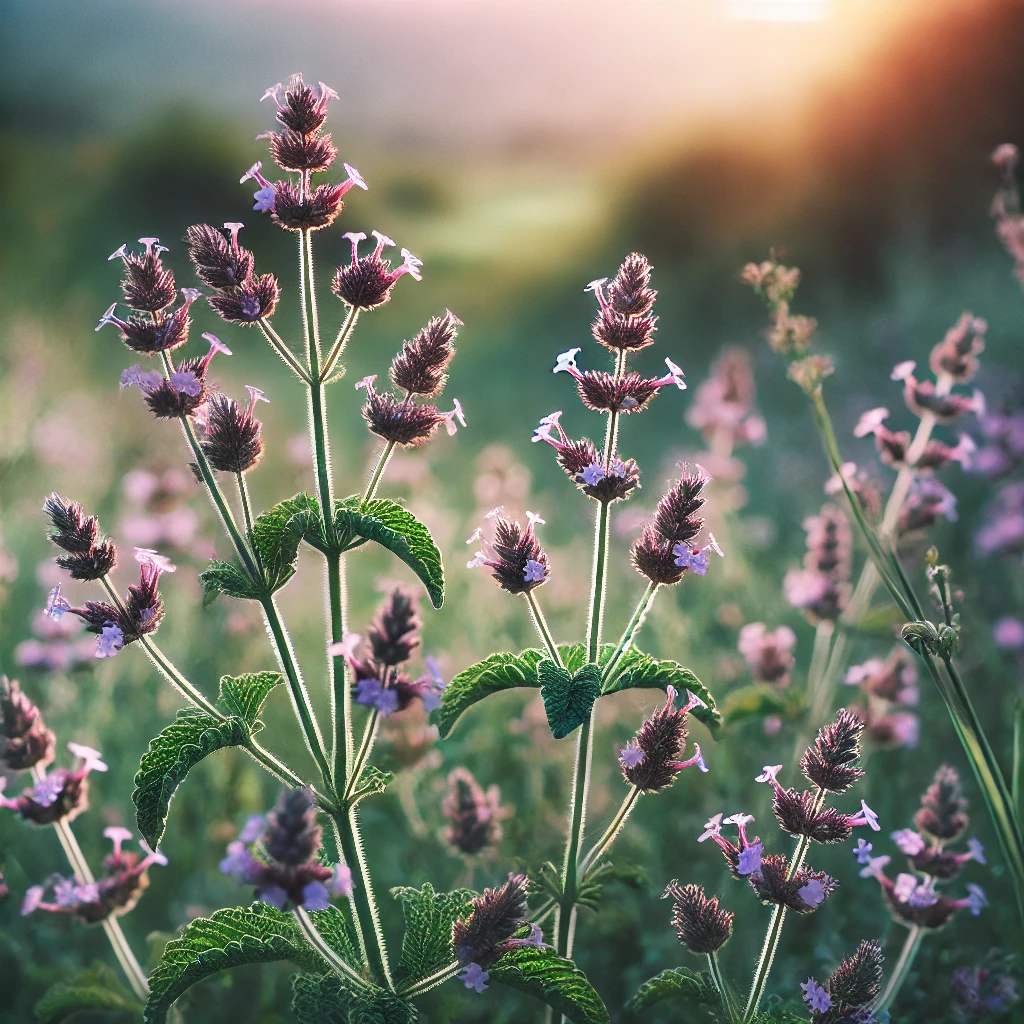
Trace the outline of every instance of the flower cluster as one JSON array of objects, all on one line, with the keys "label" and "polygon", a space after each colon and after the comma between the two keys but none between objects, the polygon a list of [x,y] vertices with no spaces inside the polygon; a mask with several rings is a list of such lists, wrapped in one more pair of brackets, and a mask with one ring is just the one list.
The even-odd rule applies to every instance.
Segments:
[{"label": "flower cluster", "polygon": [[863,941],[856,952],[842,961],[823,987],[811,977],[800,986],[803,993],[803,1000],[812,1013],[811,1024],[869,1024],[873,1021],[872,1008],[881,988],[883,958],[880,944],[876,940]]},{"label": "flower cluster", "polygon": [[788,268],[781,264],[772,253],[769,259],[758,264],[748,263],[742,271],[742,281],[765,299],[772,312],[772,323],[768,333],[768,341],[772,349],[790,358],[801,356],[811,345],[818,323],[812,318],[790,313],[790,304],[800,283],[800,271],[796,268]]},{"label": "flower cluster", "polygon": [[817,516],[808,517],[804,522],[807,549],[803,569],[788,571],[783,582],[787,599],[791,605],[804,610],[812,623],[837,619],[844,609],[849,598],[852,563],[852,533],[848,517],[838,506],[826,502]]},{"label": "flower cluster", "polygon": [[845,677],[846,684],[859,687],[864,697],[864,703],[853,708],[861,717],[865,725],[865,734],[872,742],[881,747],[916,747],[919,731],[919,722],[916,714],[906,709],[917,705],[919,698],[916,663],[910,653],[904,646],[894,648],[886,659],[873,658],[849,668]]},{"label": "flower cluster", "polygon": [[228,845],[227,855],[220,863],[221,872],[255,888],[257,898],[279,909],[302,907],[308,910],[323,910],[329,906],[331,896],[349,896],[352,892],[352,877],[349,868],[341,863],[329,868],[320,859],[322,830],[316,822],[316,806],[312,794],[307,789],[295,789],[283,792],[274,810],[267,815],[251,818],[236,840]]},{"label": "flower cluster", "polygon": [[909,927],[914,926],[932,930],[943,927],[959,909],[970,909],[972,914],[978,915],[987,902],[984,890],[974,883],[967,883],[967,897],[953,899],[941,893],[936,886],[956,879],[967,862],[986,863],[984,848],[977,839],[969,839],[965,850],[956,852],[947,848],[963,836],[969,825],[967,806],[958,774],[951,766],[943,765],[937,771],[933,781],[921,799],[921,806],[914,818],[914,827],[892,832],[891,839],[906,858],[909,870],[898,874],[895,880],[889,878],[884,869],[893,859],[888,855],[872,856],[873,845],[861,840],[854,852],[862,868],[861,877],[874,877],[880,884],[888,906],[895,920]]},{"label": "flower cluster", "polygon": [[55,749],[55,735],[46,725],[39,710],[21,690],[18,682],[0,674],[0,770],[14,772],[30,770],[36,767],[43,768],[53,762]]},{"label": "flower cluster", "polygon": [[501,795],[498,786],[492,785],[485,792],[470,771],[463,767],[457,767],[447,776],[447,790],[441,805],[442,814],[448,823],[444,831],[445,842],[455,851],[467,856],[473,856],[497,845],[502,837],[501,821],[511,815],[511,809],[501,805]]},{"label": "flower cluster", "polygon": [[353,697],[356,703],[373,708],[385,717],[407,708],[416,699],[421,700],[426,711],[430,711],[440,706],[440,695],[445,683],[432,671],[414,681],[402,668],[420,644],[419,632],[422,625],[418,610],[419,594],[399,583],[391,590],[373,622],[367,627],[365,639],[369,650],[361,659],[355,653],[362,640],[358,634],[347,634],[343,640],[329,649],[330,655],[344,655],[352,672],[354,683]]},{"label": "flower cluster", "polygon": [[432,404],[414,401],[418,398],[436,398],[441,394],[447,381],[447,369],[455,353],[454,343],[461,321],[447,310],[444,316],[432,318],[413,340],[404,342],[401,350],[391,362],[390,382],[405,395],[400,398],[389,391],[378,391],[375,386],[376,375],[369,375],[355,385],[357,390],[365,389],[367,400],[361,412],[372,432],[390,444],[412,447],[423,445],[432,438],[443,422],[449,435],[454,435],[459,424],[467,425],[461,404],[456,398],[451,411],[445,413]]},{"label": "flower cluster", "polygon": [[671,880],[662,897],[673,901],[672,923],[680,942],[693,954],[714,954],[728,941],[732,933],[734,914],[721,908],[717,897],[708,898],[702,887],[692,884],[682,885],[676,880]]},{"label": "flower cluster", "polygon": [[1017,980],[1009,973],[1012,968],[1012,959],[989,956],[983,964],[959,968],[954,972],[950,982],[953,1018],[960,1024],[971,1024],[992,1019],[1005,1013],[1019,1002],[1020,994]]},{"label": "flower cluster", "polygon": [[[104,836],[112,841],[114,851],[103,860],[105,875],[94,881],[84,882],[79,879],[54,875],[43,885],[36,885],[26,891],[21,910],[23,917],[37,910],[69,914],[84,924],[94,924],[113,916],[120,916],[132,910],[149,882],[147,871],[153,865],[167,865],[167,858],[161,853],[151,850],[144,840],[138,840],[143,855],[123,849],[123,843],[133,838],[131,831],[119,826],[110,826],[104,830]],[[47,890],[52,890],[52,901],[46,901]]]},{"label": "flower cluster", "polygon": [[[52,768],[45,774],[38,772],[37,779],[32,786],[25,789],[19,797],[11,798],[2,795],[7,783],[6,777],[0,777],[0,806],[15,811],[23,820],[39,826],[46,826],[62,820],[71,821],[88,807],[88,775],[93,771],[107,771],[107,765],[102,761],[100,753],[93,748],[69,741],[67,748],[79,762],[74,769]],[[42,760],[32,767],[42,768]]]},{"label": "flower cluster", "polygon": [[[528,511],[526,527],[503,515],[503,505],[486,514],[484,526],[477,528],[467,540],[467,544],[480,543],[480,549],[466,565],[470,568],[485,566],[491,569],[493,578],[503,590],[511,594],[527,594],[545,582],[551,574],[547,557],[535,535],[535,526],[545,522],[540,516]],[[485,535],[485,528],[490,535],[490,540]]]},{"label": "flower cluster", "polygon": [[669,685],[665,704],[643,723],[636,735],[619,753],[619,761],[625,780],[641,792],[656,793],[672,784],[678,774],[686,768],[696,766],[703,772],[708,771],[698,744],[694,744],[694,753],[689,759],[679,760],[686,747],[688,731],[687,716],[695,707],[706,708],[706,703],[688,690],[686,704],[680,708],[675,707],[676,690]]},{"label": "flower cluster", "polygon": [[384,258],[384,249],[397,246],[394,240],[374,229],[373,235],[377,242],[369,255],[359,256],[359,243],[368,238],[364,232],[348,232],[343,236],[351,243],[351,260],[349,264],[337,268],[331,284],[332,291],[351,311],[366,311],[375,309],[389,301],[395,283],[406,274],[418,281],[422,279],[420,271],[423,262],[405,248],[401,248],[402,262],[393,269],[390,258]]},{"label": "flower cluster", "polygon": [[791,672],[795,664],[795,658],[792,653],[797,641],[795,633],[787,626],[781,626],[770,632],[763,622],[745,624],[740,630],[737,647],[745,659],[754,678],[759,682],[771,684],[781,689],[789,685]]},{"label": "flower cluster", "polygon": [[696,390],[685,417],[688,424],[702,433],[705,442],[714,451],[732,451],[735,447],[746,444],[757,446],[764,443],[767,433],[765,421],[754,409],[755,384],[749,356],[743,348],[728,348],[713,364],[710,375]]},{"label": "flower cluster", "polygon": [[[529,924],[527,918],[527,896],[528,880],[525,875],[509,873],[507,882],[497,889],[487,889],[472,901],[472,910],[467,918],[456,921],[453,927],[452,941],[456,956],[465,969],[459,976],[467,988],[481,993],[486,987],[490,976],[486,968],[493,966],[507,951],[525,945],[544,946],[539,926]],[[528,929],[528,937],[519,937],[517,933]]]}]

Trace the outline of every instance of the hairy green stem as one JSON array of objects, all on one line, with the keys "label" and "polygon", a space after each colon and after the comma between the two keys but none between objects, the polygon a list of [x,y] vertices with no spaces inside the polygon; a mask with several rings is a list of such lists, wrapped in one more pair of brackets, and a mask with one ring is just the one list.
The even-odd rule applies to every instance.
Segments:
[{"label": "hairy green stem", "polygon": [[329,791],[332,786],[332,773],[320,730],[311,706],[309,695],[302,678],[290,639],[278,612],[273,596],[269,595],[260,600],[264,616],[288,684],[294,710],[302,729],[308,749],[313,757]]},{"label": "hairy green stem", "polygon": [[552,660],[559,666],[564,668],[564,664],[545,617],[533,590],[529,590],[524,595],[529,606],[536,629]]},{"label": "hairy green stem", "polygon": [[1020,802],[1024,793],[1024,698],[1019,698],[1015,706],[1013,741],[1012,794],[1013,805],[1019,820],[1024,819],[1024,808]]},{"label": "hairy green stem", "polygon": [[600,839],[585,856],[580,863],[579,870],[581,875],[585,875],[589,868],[598,861],[611,846],[621,831],[643,791],[636,787],[632,786],[605,832]]},{"label": "hairy green stem", "polygon": [[[386,945],[381,928],[370,876],[363,852],[355,807],[331,815],[339,845],[345,862],[353,873],[353,892],[352,897],[362,950],[375,977],[393,989],[393,984],[388,964]],[[372,943],[367,941],[368,937],[374,938]]]},{"label": "hairy green stem", "polygon": [[[773,910],[759,960],[755,972],[742,1020],[746,1022],[751,1020],[756,1014],[765,989],[781,936],[787,909],[784,904],[776,904]],[[810,838],[801,834],[786,873],[786,880],[791,879],[802,867],[810,845]],[[819,788],[813,806],[812,817],[818,814],[824,805],[827,795],[825,791]]]},{"label": "hairy green stem", "polygon": [[728,982],[722,971],[718,957],[717,952],[707,954],[709,969],[709,973],[718,992],[724,1009],[730,1021],[736,1023],[739,1019],[739,1014],[732,995]]},{"label": "hairy green stem", "polygon": [[[102,920],[102,926],[117,960],[135,996],[144,1003],[148,1000],[149,992],[147,976],[133,953],[119,922],[114,916],[108,916]],[[72,871],[85,886],[95,883],[95,878],[67,818],[60,818],[53,826]],[[38,765],[32,768],[33,779],[38,782],[46,775]]]},{"label": "hairy green stem", "polygon": [[359,315],[358,307],[349,307],[349,311],[336,339],[327,357],[324,361],[324,366],[320,376],[320,382],[324,383],[331,375],[347,344],[350,339]]},{"label": "hairy green stem", "polygon": [[[340,655],[328,655],[331,686],[331,718],[333,725],[333,750],[334,780],[336,791],[341,792],[348,786],[351,773],[353,729],[352,724],[352,698],[346,658]],[[344,564],[341,556],[334,551],[326,555],[326,563],[331,640],[332,645],[343,640],[344,634]]]},{"label": "hairy green stem", "polygon": [[251,502],[247,482],[243,473],[237,472],[236,477],[246,530],[246,535],[260,572],[263,573],[263,567],[259,552],[256,546],[253,525],[253,518],[251,508]]},{"label": "hairy green stem", "polygon": [[615,671],[627,651],[631,648],[633,640],[643,624],[661,584],[651,581],[645,590],[613,653],[605,665],[602,673],[601,682],[603,687],[613,679]]},{"label": "hairy green stem", "polygon": [[307,385],[311,383],[308,373],[283,340],[273,328],[268,319],[264,317],[259,322],[260,329],[267,341],[292,371]]},{"label": "hairy green stem", "polygon": [[379,730],[380,720],[380,713],[377,708],[373,708],[366,722],[360,746],[354,761],[349,781],[344,794],[343,800],[351,800],[368,761]]},{"label": "hairy green stem", "polygon": [[911,969],[925,933],[919,925],[912,925],[909,930],[898,960],[888,981],[885,988],[872,1008],[872,1013],[878,1015],[892,1004],[907,978]]},{"label": "hairy green stem", "polygon": [[398,994],[407,999],[423,993],[435,987],[456,976],[465,967],[458,961],[453,961],[433,974],[416,982],[407,988],[399,987]]},{"label": "hairy green stem", "polygon": [[360,988],[368,988],[366,980],[341,958],[334,951],[317,930],[307,911],[301,906],[294,910],[294,915],[301,929],[311,944],[337,974],[356,984]]},{"label": "hairy green stem", "polygon": [[382,478],[396,446],[396,441],[388,441],[382,450],[361,500],[364,504],[374,498]]}]

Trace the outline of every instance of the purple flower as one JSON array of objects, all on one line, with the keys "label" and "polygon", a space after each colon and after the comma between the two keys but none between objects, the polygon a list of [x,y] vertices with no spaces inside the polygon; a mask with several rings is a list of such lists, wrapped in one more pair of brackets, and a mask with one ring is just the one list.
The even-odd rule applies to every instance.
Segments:
[{"label": "purple flower", "polygon": [[125,369],[122,373],[120,379],[120,386],[122,390],[129,387],[139,387],[141,391],[148,392],[159,386],[163,379],[162,375],[157,371],[143,371],[140,365],[136,364]]},{"label": "purple flower", "polygon": [[171,385],[177,392],[194,397],[198,396],[202,390],[202,384],[199,378],[195,372],[191,370],[177,370],[171,374],[169,379]]},{"label": "purple flower", "polygon": [[968,902],[972,915],[979,916],[983,907],[988,906],[988,901],[983,889],[979,886],[970,882],[967,887],[969,893]]},{"label": "purple flower", "polygon": [[771,784],[773,787],[777,785],[777,776],[784,766],[780,764],[771,766],[766,765],[763,769],[762,774],[755,778],[755,782]]},{"label": "purple flower", "polygon": [[862,838],[859,839],[853,852],[859,864],[864,865],[870,863],[871,859],[871,852],[874,846]]},{"label": "purple flower", "polygon": [[385,718],[397,710],[399,701],[397,690],[384,688],[378,679],[361,679],[358,683],[357,703],[375,708]]},{"label": "purple flower", "polygon": [[580,376],[576,361],[576,356],[582,348],[576,347],[559,354],[556,359],[556,364],[552,372],[556,373],[561,372],[568,372],[574,376]]},{"label": "purple flower", "polygon": [[984,848],[981,842],[975,838],[970,838],[967,844],[970,856],[977,862],[983,865],[987,864]]},{"label": "purple flower", "polygon": [[1019,649],[1024,647],[1024,624],[1019,619],[1007,616],[999,619],[993,628],[993,640],[998,647],[1005,649]]},{"label": "purple flower", "polygon": [[65,778],[61,773],[54,772],[37,781],[33,789],[33,801],[43,807],[48,807],[54,804],[64,790]]},{"label": "purple flower", "polygon": [[887,855],[882,855],[877,857],[872,857],[868,856],[867,861],[860,861],[866,864],[859,873],[859,876],[863,878],[873,877],[880,879],[884,869],[891,861],[891,857]]},{"label": "purple flower", "polygon": [[718,813],[707,821],[704,826],[705,830],[703,834],[698,838],[697,842],[702,842],[709,838],[715,837],[721,835],[723,813]]},{"label": "purple flower", "polygon": [[891,838],[902,852],[908,856],[912,857],[922,852],[926,848],[926,844],[920,833],[908,828],[891,833]]},{"label": "purple flower", "polygon": [[738,859],[737,870],[738,874],[745,876],[760,874],[763,849],[762,843],[758,841],[740,851]]},{"label": "purple flower", "polygon": [[219,866],[221,873],[236,878],[241,881],[246,882],[251,880],[252,871],[256,863],[245,842],[240,839],[230,843],[227,847],[227,856],[220,861]]},{"label": "purple flower", "polygon": [[259,891],[257,898],[283,911],[288,901],[288,894],[281,886],[273,884]]},{"label": "purple flower", "polygon": [[250,844],[255,842],[260,838],[264,831],[266,826],[266,820],[264,816],[260,815],[253,815],[247,821],[239,835],[239,841],[244,844]]},{"label": "purple flower", "polygon": [[488,972],[482,969],[479,964],[474,962],[467,965],[462,974],[458,975],[459,980],[463,981],[467,989],[472,989],[481,994],[488,987],[487,982],[490,976]]},{"label": "purple flower", "polygon": [[677,556],[674,561],[676,565],[690,570],[700,576],[705,576],[711,561],[705,550],[693,549],[683,542],[679,542],[672,548],[672,553]]},{"label": "purple flower", "polygon": [[867,825],[874,831],[880,831],[880,826],[878,823],[878,816],[862,799],[861,804],[861,813],[855,816],[850,819],[850,825],[855,826]]},{"label": "purple flower", "polygon": [[330,894],[328,888],[322,882],[312,881],[303,888],[301,905],[307,910],[319,911],[327,909],[330,905]]},{"label": "purple flower", "polygon": [[70,606],[66,599],[61,596],[61,585],[59,582],[48,594],[44,612],[47,618],[58,623]]},{"label": "purple flower", "polygon": [[582,471],[581,476],[584,482],[589,486],[596,486],[607,474],[605,469],[601,462],[597,461],[590,464]]},{"label": "purple flower", "polygon": [[528,558],[524,572],[524,582],[542,582],[545,578],[545,567],[541,562]]},{"label": "purple flower", "polygon": [[817,907],[823,902],[827,895],[825,887],[821,881],[814,878],[810,878],[805,885],[798,890],[798,895],[803,902],[811,907]]},{"label": "purple flower", "polygon": [[103,626],[101,635],[97,639],[95,657],[101,659],[113,657],[120,651],[124,643],[124,636],[120,627],[112,623]]},{"label": "purple flower", "polygon": [[812,978],[808,978],[807,982],[800,984],[803,994],[803,999],[809,1009],[816,1013],[824,1013],[832,1007],[832,1001],[827,991]]},{"label": "purple flower", "polygon": [[619,762],[625,768],[634,768],[644,760],[646,756],[645,752],[637,745],[635,741],[629,741],[631,742],[621,749],[619,755]]},{"label": "purple flower", "polygon": [[353,891],[353,881],[351,869],[346,864],[338,863],[335,867],[333,876],[329,882],[327,887],[333,895],[347,897],[351,896]]}]

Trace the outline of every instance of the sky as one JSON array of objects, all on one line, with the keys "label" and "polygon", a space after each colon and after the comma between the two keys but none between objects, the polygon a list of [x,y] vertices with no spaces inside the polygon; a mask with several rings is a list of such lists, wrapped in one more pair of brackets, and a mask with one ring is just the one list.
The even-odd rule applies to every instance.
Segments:
[{"label": "sky", "polygon": [[964,0],[634,0],[289,0],[88,0],[7,0],[5,18],[7,87],[70,105],[72,126],[83,131],[114,131],[133,126],[157,109],[186,103],[251,117],[254,126],[264,122],[252,102],[267,86],[301,69],[309,80],[323,79],[342,93],[339,127],[346,131],[414,151],[526,154],[535,149],[591,159],[666,133],[677,136],[730,122],[782,133],[821,90],[837,83],[891,35],[922,17],[936,17]]}]

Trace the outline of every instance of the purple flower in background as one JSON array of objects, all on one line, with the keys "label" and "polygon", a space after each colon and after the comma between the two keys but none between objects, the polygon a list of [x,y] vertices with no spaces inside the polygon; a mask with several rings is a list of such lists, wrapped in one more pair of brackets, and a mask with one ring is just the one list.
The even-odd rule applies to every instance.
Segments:
[{"label": "purple flower in background", "polygon": [[1005,616],[996,621],[992,635],[995,643],[999,648],[1016,650],[1024,647],[1024,624],[1019,619],[1009,616]]},{"label": "purple flower in background", "polygon": [[800,986],[804,994],[802,998],[810,1010],[816,1013],[824,1013],[829,1010],[832,1005],[832,1001],[827,991],[812,978],[808,978],[808,980]]},{"label": "purple flower in background", "polygon": [[891,839],[904,854],[911,857],[915,856],[925,850],[926,844],[922,836],[914,830],[908,828],[892,832]]},{"label": "purple flower in background", "polygon": [[467,989],[472,989],[481,994],[488,987],[487,982],[490,976],[488,972],[482,969],[479,964],[474,962],[467,965],[466,969],[458,976],[459,980],[463,981]]},{"label": "purple flower in background", "polygon": [[871,852],[874,846],[860,837],[853,852],[859,864],[863,865],[868,864],[871,860]]}]

